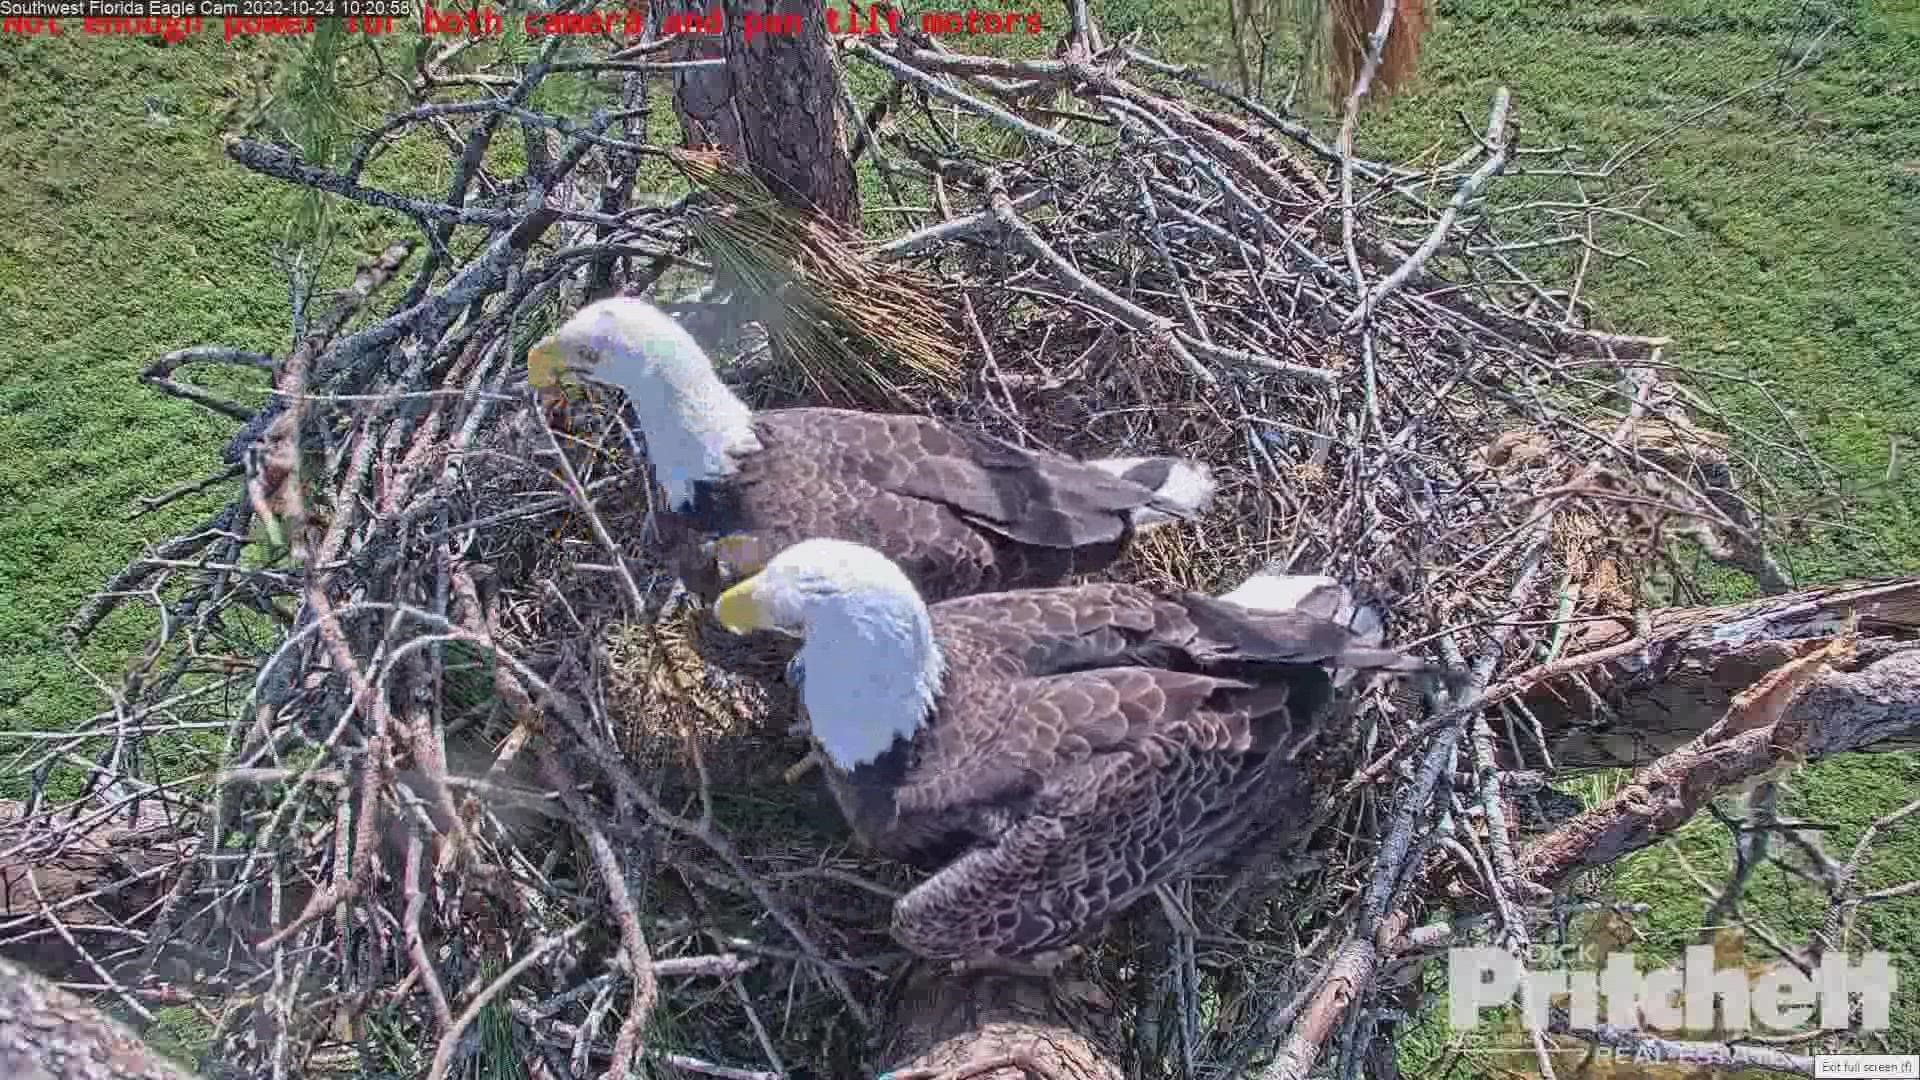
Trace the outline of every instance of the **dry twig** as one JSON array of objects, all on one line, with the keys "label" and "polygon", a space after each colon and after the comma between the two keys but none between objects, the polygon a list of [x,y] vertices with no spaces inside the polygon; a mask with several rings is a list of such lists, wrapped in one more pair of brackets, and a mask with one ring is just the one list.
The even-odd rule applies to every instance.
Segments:
[{"label": "dry twig", "polygon": [[[217,1054],[234,1070],[290,1076],[325,1055],[352,1055],[367,1070],[390,1070],[368,1017],[447,1076],[493,1019],[554,1076],[645,1061],[714,1077],[775,1075],[713,1061],[808,1062],[841,1076],[859,1062],[874,993],[899,962],[883,933],[902,873],[793,823],[810,821],[773,754],[791,694],[706,664],[711,639],[643,540],[649,497],[622,421],[580,407],[549,413],[518,393],[525,345],[590,291],[686,299],[716,261],[684,256],[698,214],[726,213],[713,191],[639,201],[628,194],[638,161],[665,152],[607,133],[644,95],[623,82],[619,107],[584,120],[536,111],[532,92],[551,70],[677,71],[642,51],[554,64],[553,45],[524,68],[448,75],[464,44],[421,58],[416,97],[374,131],[343,173],[238,139],[227,150],[263,175],[389,209],[423,229],[430,256],[408,291],[354,326],[415,245],[396,245],[364,268],[285,359],[207,347],[168,354],[143,376],[160,389],[228,416],[248,411],[173,378],[199,361],[272,369],[274,394],[236,439],[227,462],[245,465],[230,507],[108,581],[66,629],[81,644],[117,605],[145,604],[160,625],[110,702],[71,733],[33,733],[21,772],[35,779],[20,817],[0,834],[0,870],[35,869],[42,899],[7,910],[0,932],[67,950],[88,981],[132,1000],[172,976],[224,1011]],[[1865,618],[1856,663],[1833,651],[1806,662],[1804,687],[1760,721],[1729,718],[1611,803],[1526,840],[1514,762],[1565,759],[1570,731],[1628,705],[1630,665],[1663,679],[1703,636],[1653,613],[1646,571],[1679,531],[1766,582],[1780,576],[1741,484],[1768,473],[1730,451],[1725,418],[1708,416],[1669,383],[1659,338],[1593,330],[1579,299],[1608,256],[1588,230],[1635,217],[1633,196],[1570,175],[1564,191],[1508,196],[1501,184],[1522,103],[1498,93],[1477,146],[1423,172],[1367,160],[1356,153],[1357,117],[1397,5],[1386,4],[1330,146],[1305,125],[1129,47],[1107,48],[1083,3],[1059,60],[971,58],[902,42],[853,40],[849,63],[867,63],[898,84],[864,132],[905,197],[938,207],[899,236],[874,238],[872,259],[911,267],[960,301],[954,356],[978,355],[980,370],[906,384],[919,406],[1028,444],[1104,454],[1178,451],[1206,459],[1225,481],[1219,507],[1195,528],[1153,536],[1120,571],[1216,589],[1269,562],[1354,580],[1390,618],[1389,635],[1471,665],[1474,678],[1430,703],[1370,690],[1312,751],[1318,818],[1228,903],[1186,905],[1196,934],[1144,935],[1092,960],[1084,982],[1113,1000],[1149,1000],[1134,1019],[1178,1015],[1179,1048],[1134,1074],[1358,1075],[1403,1024],[1419,982],[1385,979],[1433,904],[1484,905],[1492,913],[1445,927],[1448,941],[1485,933],[1520,948],[1548,923],[1573,872],[1663,837],[1728,786],[1807,758],[1910,737],[1920,710],[1890,691],[1917,656],[1898,586],[1782,598],[1774,614],[1739,612],[1750,680],[1838,635],[1828,608],[1852,604]],[[60,862],[90,851],[101,822],[155,807],[176,825],[166,857],[104,885],[58,886]],[[359,182],[380,144],[412,124],[451,138],[450,176],[432,198],[384,192]],[[1898,885],[1865,886],[1865,850],[1830,868],[1829,948],[1844,948],[1860,905],[1906,896]],[[1586,254],[1569,289],[1527,276],[1524,258],[1581,222]],[[522,125],[529,171],[508,180],[481,171],[503,120]],[[669,1012],[705,1042],[699,1055],[646,1046],[649,1022]],[[757,402],[815,383],[777,366],[745,369]],[[219,779],[203,801],[155,763],[189,761]],[[1006,1074],[1038,1060],[1019,1051],[928,1075]],[[1141,972],[1175,972],[1139,995],[1117,989]],[[1527,738],[1489,709],[1525,710]],[[1777,1059],[1733,1048],[1725,1067]],[[658,255],[657,270],[629,270],[632,254]]]}]

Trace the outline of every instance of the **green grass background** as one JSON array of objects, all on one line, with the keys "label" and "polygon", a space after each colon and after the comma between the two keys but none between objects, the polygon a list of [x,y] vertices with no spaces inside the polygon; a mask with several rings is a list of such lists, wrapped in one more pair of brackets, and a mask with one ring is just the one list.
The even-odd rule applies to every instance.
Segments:
[{"label": "green grass background", "polygon": [[[1790,428],[1867,495],[1842,525],[1811,530],[1782,552],[1802,581],[1920,571],[1920,472],[1885,480],[1892,446],[1920,446],[1920,0],[1594,3],[1445,0],[1410,95],[1363,120],[1361,143],[1376,158],[1455,152],[1465,137],[1457,112],[1479,124],[1495,86],[1510,86],[1524,144],[1577,143],[1594,162],[1621,146],[1652,140],[1615,183],[1650,190],[1644,213],[1681,233],[1679,240],[1643,228],[1615,232],[1645,263],[1611,265],[1589,285],[1607,329],[1674,336],[1672,359],[1753,379],[1788,409],[1782,419],[1752,383],[1710,384],[1728,413],[1776,435]],[[274,256],[290,233],[309,235],[313,208],[298,195],[225,162],[216,133],[254,116],[285,123],[297,141],[339,149],[382,100],[379,86],[297,86],[301,42],[257,38],[221,43],[217,29],[180,44],[81,36],[0,39],[0,180],[13,220],[0,234],[0,730],[68,728],[101,705],[100,692],[67,664],[56,633],[91,590],[141,548],[194,525],[226,497],[223,490],[135,519],[134,501],[211,471],[232,424],[139,386],[134,373],[164,351],[209,341],[280,353],[288,346],[288,286]],[[1813,767],[1792,778],[1786,813],[1831,824],[1830,850],[1844,854],[1864,824],[1920,794],[1920,759],[1908,754],[1857,757]],[[1724,829],[1706,821],[1614,870],[1614,887],[1655,907],[1642,924],[1655,947],[1684,946],[1705,904],[1679,859],[1714,878],[1728,862]],[[1109,32],[1142,31],[1147,47],[1230,74],[1224,4],[1157,5],[1144,0],[1095,1]],[[358,208],[329,209],[335,251],[319,278],[336,285],[358,254],[413,231],[410,222]],[[436,147],[416,139],[378,161],[368,182],[438,196],[444,194]],[[1819,897],[1769,871],[1749,908],[1790,937],[1820,916]],[[1900,951],[1920,984],[1920,901],[1870,907],[1861,919],[1872,944]],[[112,619],[81,658],[112,684],[149,625],[136,609]],[[1747,96],[1676,132],[1674,122],[1800,59],[1790,44],[1831,25],[1818,53],[1784,86]],[[1865,876],[1868,888],[1920,875],[1920,825],[1886,841]],[[1044,51],[1062,15],[1046,9],[1047,35],[1001,38],[992,50]],[[1899,1049],[1916,1045],[1915,989],[1902,987]],[[301,93],[334,103],[332,122],[301,129]],[[1447,1033],[1428,1029],[1406,1044],[1410,1065],[1428,1059]],[[555,80],[553,104],[589,94],[583,81]],[[1738,597],[1744,583],[1719,575],[1721,598]],[[517,137],[496,140],[503,158],[517,154]],[[214,374],[213,385],[244,387],[247,379]],[[1597,797],[1613,778],[1580,780]],[[526,49],[512,34],[489,48]]]}]

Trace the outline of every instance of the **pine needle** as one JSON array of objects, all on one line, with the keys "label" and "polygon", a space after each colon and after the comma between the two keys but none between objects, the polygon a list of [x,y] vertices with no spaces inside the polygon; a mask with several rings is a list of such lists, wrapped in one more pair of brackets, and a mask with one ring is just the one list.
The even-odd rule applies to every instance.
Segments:
[{"label": "pine needle", "polygon": [[762,182],[715,151],[672,151],[671,158],[691,182],[714,198],[690,217],[691,230],[713,264],[756,300],[776,355],[796,363],[802,377],[829,396],[877,404],[908,402],[902,381],[955,385],[962,375],[962,355],[951,334],[936,285],[925,276],[878,262],[856,248],[830,221],[785,207]]},{"label": "pine needle", "polygon": [[[338,77],[339,63],[347,43],[343,22],[336,20],[318,21],[279,95],[282,122],[306,162],[324,167],[331,164],[348,129],[348,118],[340,103],[343,96]],[[305,243],[324,249],[332,236],[332,222],[328,214],[329,198],[324,192],[305,190],[298,193],[298,201],[289,229],[287,248],[291,249]]]}]

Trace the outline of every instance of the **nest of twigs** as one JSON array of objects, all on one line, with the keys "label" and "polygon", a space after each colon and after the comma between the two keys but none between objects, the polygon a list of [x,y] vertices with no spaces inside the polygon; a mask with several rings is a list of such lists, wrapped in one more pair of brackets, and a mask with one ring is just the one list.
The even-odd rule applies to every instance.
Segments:
[{"label": "nest of twigs", "polygon": [[[210,1056],[238,1074],[477,1074],[483,1061],[578,1076],[630,1061],[708,1075],[855,1074],[905,958],[886,936],[888,898],[910,875],[854,850],[816,782],[781,780],[805,746],[786,735],[792,700],[776,677],[728,676],[705,649],[724,647],[650,557],[641,451],[613,401],[544,409],[524,392],[524,348],[599,279],[679,304],[702,284],[688,263],[785,266],[734,307],[686,306],[691,324],[760,319],[769,295],[794,286],[808,334],[827,328],[850,356],[894,349],[881,380],[804,368],[820,351],[778,330],[771,356],[727,357],[750,400],[863,400],[863,387],[1020,442],[1074,453],[1188,453],[1215,467],[1222,495],[1204,522],[1152,536],[1116,574],[1217,590],[1267,562],[1355,581],[1390,613],[1388,636],[1473,668],[1476,689],[1549,659],[1568,620],[1631,613],[1671,531],[1699,533],[1760,575],[1769,569],[1720,441],[1685,422],[1661,374],[1661,340],[1592,329],[1580,294],[1531,279],[1499,252],[1552,212],[1484,213],[1514,155],[1502,90],[1477,149],[1439,171],[1406,169],[1343,153],[1289,119],[1126,47],[1033,63],[953,56],[870,38],[846,51],[907,85],[875,142],[888,181],[938,205],[920,226],[862,244],[766,224],[767,200],[729,181],[664,206],[609,212],[598,194],[659,152],[593,118],[561,122],[490,97],[548,142],[538,185],[495,184],[459,209],[414,201],[435,243],[390,249],[272,371],[277,395],[235,443],[245,485],[219,516],[132,566],[69,629],[78,640],[129,595],[166,607],[166,621],[107,713],[36,759],[45,797],[28,808],[33,851],[54,852],[93,816],[164,807],[187,853],[147,875],[148,905],[74,937],[97,983],[184,986],[218,1026]],[[1173,932],[1159,904],[1143,904],[1087,956],[1075,985],[1103,997],[1139,1074],[1224,1075],[1280,1054],[1331,948],[1416,886],[1439,765],[1421,702],[1371,691],[1318,774],[1363,779],[1328,791],[1315,841],[1251,871],[1175,889],[1200,936]],[[239,140],[229,154],[254,170],[372,202],[394,197]],[[920,301],[908,317],[858,318],[857,287],[911,269]],[[1003,159],[956,151],[945,135],[1016,130],[1031,152]],[[401,304],[357,317],[400,272],[424,275]],[[167,357],[148,374],[165,390],[180,363],[235,359],[217,348]],[[1341,1028],[1339,1048],[1391,1021],[1367,1002],[1365,1032]],[[1523,280],[1518,297],[1469,283]],[[808,265],[828,249],[859,266]]]}]

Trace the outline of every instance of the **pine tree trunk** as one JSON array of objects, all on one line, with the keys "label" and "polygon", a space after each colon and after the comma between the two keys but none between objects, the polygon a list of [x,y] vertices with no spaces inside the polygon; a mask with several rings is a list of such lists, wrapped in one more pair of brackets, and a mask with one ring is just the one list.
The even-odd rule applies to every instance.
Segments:
[{"label": "pine tree trunk", "polygon": [[857,185],[844,124],[839,111],[839,83],[822,11],[816,0],[726,0],[727,33],[723,36],[746,159],[762,182],[793,207],[815,211],[840,224],[850,226],[857,220],[859,205]]},{"label": "pine tree trunk", "polygon": [[[673,104],[682,129],[685,147],[716,146],[744,159],[745,153],[733,99],[733,76],[726,66],[675,70]],[[729,28],[716,33],[682,32],[666,56],[675,62],[726,58],[726,37],[733,31]],[[672,32],[676,15],[705,21],[720,8],[720,0],[653,0],[655,25],[663,34]]]},{"label": "pine tree trunk", "polygon": [[676,71],[674,105],[686,146],[717,146],[749,164],[770,189],[797,208],[813,209],[841,224],[852,225],[858,214],[858,193],[844,123],[838,107],[839,83],[821,8],[804,0],[710,0],[653,0],[663,32],[671,32],[673,15],[690,16],[711,28],[713,11],[722,11],[721,31],[684,33],[669,54],[674,61],[725,58],[725,67]]}]

